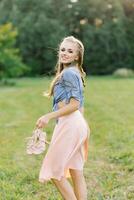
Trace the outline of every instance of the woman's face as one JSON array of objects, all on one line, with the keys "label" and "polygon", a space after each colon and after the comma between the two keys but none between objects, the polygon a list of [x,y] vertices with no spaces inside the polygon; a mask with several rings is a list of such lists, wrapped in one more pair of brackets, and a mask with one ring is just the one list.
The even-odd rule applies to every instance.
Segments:
[{"label": "woman's face", "polygon": [[59,53],[59,59],[60,63],[65,64],[65,65],[73,62],[78,60],[78,48],[76,43],[68,41],[63,41],[60,46]]}]

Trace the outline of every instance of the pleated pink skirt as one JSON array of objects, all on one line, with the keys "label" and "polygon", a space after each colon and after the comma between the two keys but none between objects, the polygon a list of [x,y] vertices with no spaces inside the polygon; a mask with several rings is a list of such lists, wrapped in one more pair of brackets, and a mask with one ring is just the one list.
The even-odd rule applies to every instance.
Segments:
[{"label": "pleated pink skirt", "polygon": [[72,113],[68,115],[64,116],[58,118],[58,122],[55,126],[49,147],[42,164],[39,175],[39,182],[43,183],[49,180],[52,178],[59,180],[63,177],[67,177],[66,178],[70,177],[70,174],[69,169],[72,169],[83,170],[83,167],[88,155],[88,143],[90,132],[89,126],[88,125],[85,119],[79,110],[77,110]]}]

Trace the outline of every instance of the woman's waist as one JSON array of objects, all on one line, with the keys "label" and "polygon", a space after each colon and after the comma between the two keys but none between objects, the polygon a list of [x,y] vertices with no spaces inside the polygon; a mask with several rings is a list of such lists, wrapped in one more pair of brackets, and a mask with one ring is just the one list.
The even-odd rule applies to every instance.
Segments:
[{"label": "woman's waist", "polygon": [[60,121],[64,120],[68,120],[69,119],[70,121],[70,118],[73,123],[73,119],[75,122],[75,120],[80,119],[84,119],[84,117],[82,111],[79,110],[81,109],[77,109],[77,110],[71,112],[71,113],[63,115],[63,116],[58,117],[58,120],[62,120]]},{"label": "woman's waist", "polygon": [[[88,124],[84,116],[84,108],[83,106],[78,109],[74,111],[69,114],[65,115],[62,116],[57,118],[57,124],[58,122],[58,121],[62,123],[62,121],[66,121],[67,122],[71,121],[72,124],[74,122],[78,123],[78,122],[82,123],[82,121],[83,121],[85,125],[85,122],[88,127],[89,128]],[[58,102],[57,105],[58,109],[59,109],[65,106],[66,104],[65,100]]]},{"label": "woman's waist", "polygon": [[62,124],[64,127],[64,125],[68,125],[69,127],[73,127],[71,126],[75,127],[80,128],[80,127],[87,128],[87,124],[85,119],[81,112],[78,110],[76,110],[74,111],[69,114],[62,116],[58,118],[58,124]]},{"label": "woman's waist", "polygon": [[[65,98],[64,100],[58,102],[57,105],[57,109],[59,109],[67,105]],[[82,114],[84,112],[84,108],[85,107],[81,106],[80,105],[79,110]]]}]

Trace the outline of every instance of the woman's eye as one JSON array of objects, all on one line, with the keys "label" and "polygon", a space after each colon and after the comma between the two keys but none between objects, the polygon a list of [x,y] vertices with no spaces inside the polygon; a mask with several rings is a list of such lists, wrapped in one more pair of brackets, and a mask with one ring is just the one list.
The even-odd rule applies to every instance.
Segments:
[{"label": "woman's eye", "polygon": [[71,50],[67,51],[70,53],[73,53],[73,51]]},{"label": "woman's eye", "polygon": [[62,52],[66,50],[64,48],[60,50],[62,51]]}]

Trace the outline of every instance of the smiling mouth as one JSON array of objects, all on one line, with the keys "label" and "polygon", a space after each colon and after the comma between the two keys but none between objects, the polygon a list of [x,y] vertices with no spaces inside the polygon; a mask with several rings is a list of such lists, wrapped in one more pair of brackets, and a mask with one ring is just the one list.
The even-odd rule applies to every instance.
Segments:
[{"label": "smiling mouth", "polygon": [[67,60],[69,58],[62,57],[63,60]]}]

